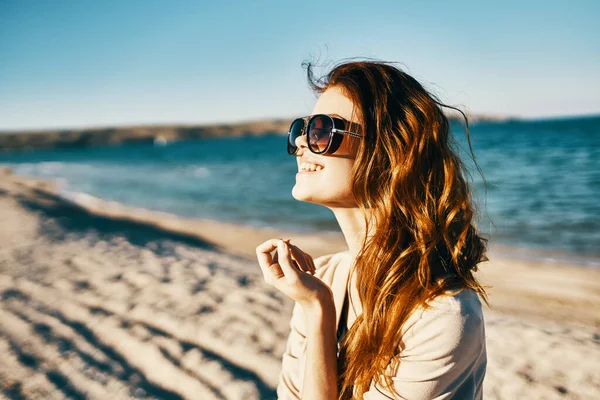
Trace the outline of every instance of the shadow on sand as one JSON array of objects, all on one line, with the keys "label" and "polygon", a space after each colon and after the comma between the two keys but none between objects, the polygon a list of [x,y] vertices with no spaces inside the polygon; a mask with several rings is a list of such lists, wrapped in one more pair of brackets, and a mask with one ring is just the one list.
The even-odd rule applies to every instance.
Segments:
[{"label": "shadow on sand", "polygon": [[200,237],[190,234],[175,232],[156,226],[150,222],[137,221],[116,217],[99,215],[65,199],[42,190],[32,189],[33,196],[21,195],[16,196],[21,206],[30,211],[36,212],[47,218],[52,218],[53,224],[41,224],[39,233],[52,240],[63,240],[66,235],[95,233],[102,239],[118,236],[122,237],[136,246],[144,247],[151,243],[156,243],[163,240],[178,242],[206,250],[221,250],[219,247]]}]

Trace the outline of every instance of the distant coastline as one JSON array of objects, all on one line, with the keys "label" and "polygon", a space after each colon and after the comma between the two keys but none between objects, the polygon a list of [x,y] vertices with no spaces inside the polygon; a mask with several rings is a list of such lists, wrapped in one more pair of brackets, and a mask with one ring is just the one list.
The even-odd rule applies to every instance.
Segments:
[{"label": "distant coastline", "polygon": [[[95,128],[38,130],[24,131],[0,131],[0,151],[13,151],[64,148],[78,148],[102,146],[116,146],[129,143],[154,143],[158,145],[162,145],[175,141],[251,135],[280,134],[287,132],[292,119],[287,118],[267,119],[238,123],[195,125],[149,125]],[[516,119],[502,116],[478,115],[470,115],[469,120],[473,122],[488,121],[504,121]],[[461,120],[460,115],[447,115],[450,120]]]},{"label": "distant coastline", "polygon": [[248,135],[262,135],[272,133],[286,132],[291,121],[285,119],[272,119],[232,124],[221,124],[180,126],[176,125],[160,126],[158,125],[73,129],[0,132],[0,151],[10,151],[63,148],[78,148],[102,146],[116,146],[129,143],[154,143],[158,145],[163,145],[174,141]]}]

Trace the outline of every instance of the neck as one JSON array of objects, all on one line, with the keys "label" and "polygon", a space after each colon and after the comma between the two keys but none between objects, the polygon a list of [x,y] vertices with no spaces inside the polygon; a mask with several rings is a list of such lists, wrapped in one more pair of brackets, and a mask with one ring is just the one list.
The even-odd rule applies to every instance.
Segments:
[{"label": "neck", "polygon": [[355,259],[360,251],[364,241],[367,230],[363,212],[358,208],[331,208],[337,220],[346,241],[352,259]]}]

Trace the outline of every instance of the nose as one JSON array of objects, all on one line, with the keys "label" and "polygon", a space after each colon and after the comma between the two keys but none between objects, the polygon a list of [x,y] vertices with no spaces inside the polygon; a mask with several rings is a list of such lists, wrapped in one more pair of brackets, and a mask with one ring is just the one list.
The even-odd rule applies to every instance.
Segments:
[{"label": "nose", "polygon": [[307,136],[306,134],[302,134],[295,139],[295,144],[298,148],[298,149],[307,147]]}]

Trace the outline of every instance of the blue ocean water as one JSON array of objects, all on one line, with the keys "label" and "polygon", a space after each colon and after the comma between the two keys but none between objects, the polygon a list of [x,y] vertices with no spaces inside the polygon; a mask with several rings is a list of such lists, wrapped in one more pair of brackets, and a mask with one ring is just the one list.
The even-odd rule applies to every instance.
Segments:
[{"label": "blue ocean water", "polygon": [[[133,144],[116,147],[80,149],[64,149],[0,154],[0,163],[14,169],[15,173],[46,178],[61,178],[66,192],[83,192],[99,198],[154,210],[170,212],[186,217],[214,219],[258,226],[271,226],[298,231],[338,231],[334,216],[327,208],[294,200],[291,194],[297,168],[294,158],[286,155],[284,134],[170,143],[162,147],[149,144]],[[487,193],[479,174],[471,169],[481,212],[479,223],[480,230],[491,236],[491,243],[531,249],[549,250],[599,259],[600,252],[600,116],[594,117],[532,121],[490,122],[471,124],[470,129],[475,154],[487,182]],[[466,147],[464,126],[453,122],[452,130],[462,149]]]}]

